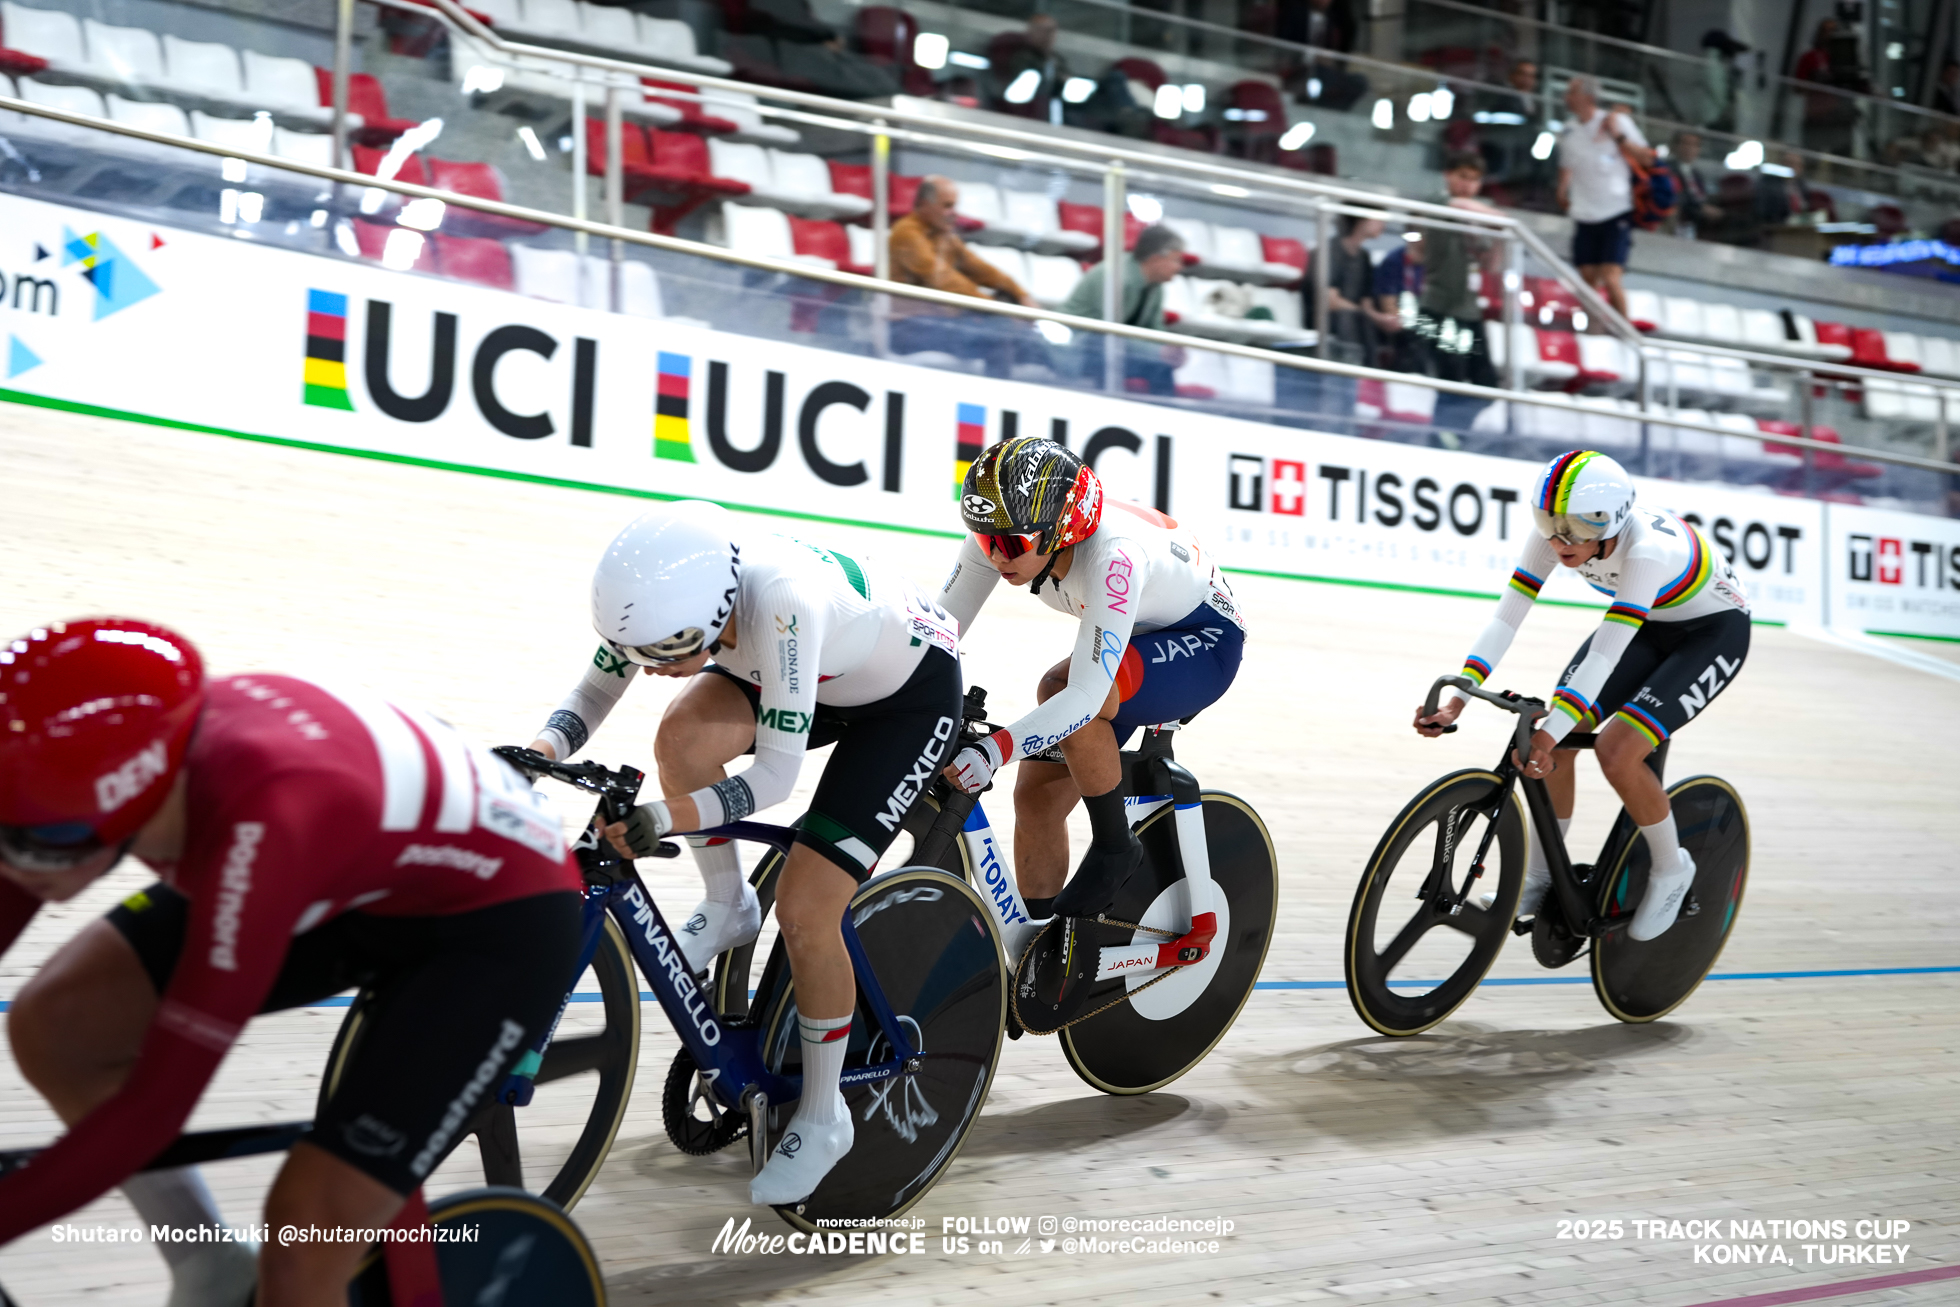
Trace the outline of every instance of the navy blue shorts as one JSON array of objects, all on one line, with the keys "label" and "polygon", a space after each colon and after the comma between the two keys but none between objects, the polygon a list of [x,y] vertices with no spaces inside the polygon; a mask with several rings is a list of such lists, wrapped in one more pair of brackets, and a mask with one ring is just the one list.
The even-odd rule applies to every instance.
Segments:
[{"label": "navy blue shorts", "polygon": [[1630,253],[1633,214],[1629,211],[1601,222],[1576,224],[1573,242],[1573,263],[1581,267],[1597,265],[1625,265]]},{"label": "navy blue shorts", "polygon": [[1120,748],[1139,727],[1179,721],[1216,702],[1229,689],[1241,664],[1244,634],[1238,625],[1205,603],[1173,625],[1147,633],[1133,635],[1119,665],[1116,678],[1121,705],[1112,723]]}]

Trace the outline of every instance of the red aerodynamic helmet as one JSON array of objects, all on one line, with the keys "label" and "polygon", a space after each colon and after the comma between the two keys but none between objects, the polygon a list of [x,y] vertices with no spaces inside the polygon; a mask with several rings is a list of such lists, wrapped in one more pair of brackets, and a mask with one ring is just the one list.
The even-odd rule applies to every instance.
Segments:
[{"label": "red aerodynamic helmet", "polygon": [[160,808],[183,761],[206,694],[202,658],[187,640],[164,627],[133,619],[106,617],[50,624],[0,647],[0,856],[24,870],[58,870],[101,847],[112,847],[131,837]]}]

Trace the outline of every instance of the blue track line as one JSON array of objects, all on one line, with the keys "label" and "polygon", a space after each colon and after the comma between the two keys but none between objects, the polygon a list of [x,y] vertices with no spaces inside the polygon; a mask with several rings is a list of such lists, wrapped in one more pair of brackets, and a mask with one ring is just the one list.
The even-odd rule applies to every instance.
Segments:
[{"label": "blue track line", "polygon": [[[1919,967],[1719,973],[1705,977],[1710,981],[1744,981],[1947,974],[1960,973],[1960,966]],[[1592,983],[1589,976],[1568,976],[1486,978],[1481,986],[1582,985]],[[1345,982],[1330,980],[1256,981],[1255,990],[1291,991],[1314,990],[1345,990]],[[343,1008],[351,1005],[352,997],[342,996],[322,1000],[308,1006],[314,1008]],[[1437,986],[1441,980],[1394,981],[1394,987],[1420,989]],[[575,1003],[592,1003],[602,1001],[602,995],[595,992],[575,992],[569,999]],[[656,1001],[652,991],[642,991],[640,997],[643,1002]],[[5,1012],[12,1004],[0,1000],[0,1012]]]}]

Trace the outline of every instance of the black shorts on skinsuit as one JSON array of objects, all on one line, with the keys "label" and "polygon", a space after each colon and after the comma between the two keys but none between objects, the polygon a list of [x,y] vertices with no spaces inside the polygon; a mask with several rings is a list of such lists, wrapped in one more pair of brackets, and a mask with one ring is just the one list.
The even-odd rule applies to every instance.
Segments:
[{"label": "black shorts on skinsuit", "polygon": [[[1747,612],[1728,611],[1685,622],[1647,622],[1636,633],[1604,685],[1596,703],[1595,723],[1616,716],[1626,721],[1656,746],[1669,738],[1727,688],[1743,665],[1750,645],[1751,625]],[[1559,681],[1565,686],[1589,654],[1590,636],[1578,650]],[[1589,722],[1580,729],[1597,729]]]},{"label": "black shorts on skinsuit", "polygon": [[[410,1194],[466,1135],[471,1115],[500,1089],[513,1066],[556,1017],[577,963],[582,902],[569,890],[528,897],[452,915],[395,918],[348,911],[293,939],[261,1012],[306,1006],[350,989],[367,988],[376,996],[336,1089],[305,1139],[399,1193]],[[167,989],[182,949],[191,901],[160,882],[124,900],[105,918],[130,944],[160,995]]]},{"label": "black shorts on skinsuit", "polygon": [[[862,883],[898,833],[903,816],[950,758],[961,719],[963,687],[958,659],[937,647],[929,648],[901,689],[885,699],[858,706],[817,705],[805,748],[837,745],[818,784],[809,809],[800,822],[797,843],[807,845]],[[761,689],[713,663],[703,671],[720,675],[743,690],[759,713]]]}]

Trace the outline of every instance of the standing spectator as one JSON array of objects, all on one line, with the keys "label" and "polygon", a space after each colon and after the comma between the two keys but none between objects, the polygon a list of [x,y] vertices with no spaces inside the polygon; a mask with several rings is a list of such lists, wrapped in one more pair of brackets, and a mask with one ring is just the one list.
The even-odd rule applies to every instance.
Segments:
[{"label": "standing spectator", "polygon": [[[1461,231],[1438,228],[1425,233],[1423,257],[1425,268],[1415,334],[1425,362],[1424,371],[1440,379],[1492,387],[1498,382],[1489,356],[1481,307],[1469,274],[1489,255],[1488,242]],[[1479,154],[1464,152],[1449,156],[1445,164],[1445,203],[1472,212],[1495,213],[1494,209],[1477,198],[1483,182],[1483,161]],[[1441,444],[1454,448],[1489,401],[1444,393],[1438,395],[1434,418]]]},{"label": "standing spectator", "polygon": [[[954,216],[958,201],[957,185],[944,176],[928,176],[920,182],[911,212],[892,224],[889,234],[890,267],[894,281],[985,299],[982,288],[993,290],[995,297],[1030,307],[1035,303],[1012,278],[970,252],[956,232]],[[1022,322],[987,315],[965,314],[943,306],[893,296],[890,336],[892,350],[899,355],[933,350],[984,361],[990,376],[1009,377],[1016,361],[1039,364],[1045,360],[1045,344]]]},{"label": "standing spectator", "polygon": [[1960,61],[1949,57],[1942,64],[1931,107],[1937,112],[1960,117]]},{"label": "standing spectator", "polygon": [[1506,90],[1488,90],[1471,97],[1471,117],[1477,124],[1478,143],[1486,162],[1486,181],[1495,197],[1516,207],[1541,208],[1549,203],[1551,192],[1550,162],[1537,158],[1532,151],[1545,127],[1539,65],[1529,58],[1514,61],[1506,75]]},{"label": "standing spectator", "polygon": [[1560,142],[1559,204],[1576,222],[1572,257],[1583,278],[1623,315],[1627,312],[1622,277],[1631,246],[1633,198],[1630,161],[1651,167],[1655,156],[1629,114],[1605,111],[1599,106],[1597,83],[1589,76],[1576,76],[1568,85],[1565,101],[1572,116]]},{"label": "standing spectator", "polygon": [[[1122,265],[1121,298],[1118,320],[1126,324],[1162,331],[1165,327],[1163,286],[1183,270],[1184,241],[1173,229],[1161,224],[1143,229]],[[1125,379],[1152,394],[1165,395],[1175,394],[1174,370],[1185,362],[1186,350],[1128,340],[1125,345]],[[1095,266],[1079,282],[1058,311],[1080,317],[1103,319],[1106,262]],[[1085,335],[1082,357],[1084,375],[1094,376],[1100,371],[1104,336]]]},{"label": "standing spectator", "polygon": [[1706,177],[1699,163],[1703,142],[1700,134],[1684,130],[1675,136],[1665,167],[1674,175],[1678,200],[1674,231],[1686,239],[1715,239],[1722,221],[1722,210],[1711,200]]},{"label": "standing spectator", "polygon": [[1059,25],[1052,15],[1037,14],[1029,19],[1025,31],[1010,39],[996,38],[990,50],[999,54],[991,71],[998,106],[1008,112],[1046,120],[1051,117],[1051,105],[1059,105],[1061,90],[1072,74],[1066,58],[1055,49]]},{"label": "standing spectator", "polygon": [[1744,75],[1737,64],[1737,56],[1748,51],[1750,47],[1732,37],[1723,29],[1716,28],[1705,33],[1701,43],[1704,53],[1704,99],[1702,125],[1709,130],[1721,133],[1734,133],[1737,117],[1737,99]]},{"label": "standing spectator", "polygon": [[1846,156],[1852,155],[1858,114],[1857,102],[1840,91],[1868,93],[1871,86],[1860,62],[1856,32],[1844,30],[1835,18],[1825,18],[1818,23],[1812,47],[1801,56],[1794,71],[1794,78],[1819,88],[1804,92],[1803,145],[1812,150]]},{"label": "standing spectator", "polygon": [[1277,38],[1311,48],[1285,79],[1285,84],[1303,101],[1338,111],[1345,111],[1364,95],[1369,87],[1367,77],[1349,70],[1344,61],[1327,57],[1353,51],[1357,24],[1346,0],[1280,0],[1274,31]]}]

